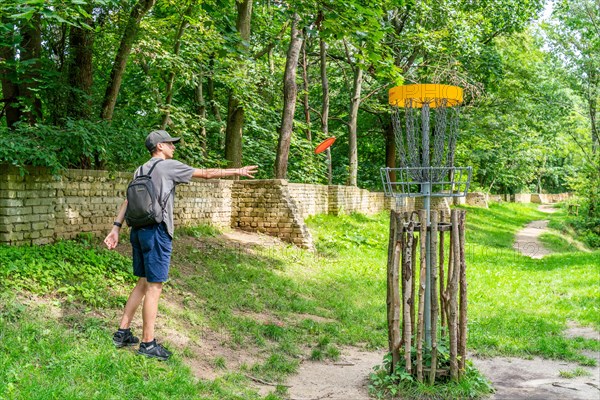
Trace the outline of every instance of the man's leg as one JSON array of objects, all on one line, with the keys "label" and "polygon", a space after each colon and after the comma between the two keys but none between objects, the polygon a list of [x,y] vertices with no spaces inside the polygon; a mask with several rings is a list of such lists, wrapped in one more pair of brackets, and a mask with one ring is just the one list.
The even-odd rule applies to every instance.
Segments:
[{"label": "man's leg", "polygon": [[147,287],[147,283],[146,278],[140,277],[137,283],[130,295],[125,306],[124,312],[121,320],[119,328],[124,329],[129,328],[136,311],[139,306],[144,298],[146,294]]},{"label": "man's leg", "polygon": [[161,282],[146,282],[146,289],[142,313],[143,325],[142,342],[150,342],[154,340],[154,330],[158,309],[158,303],[162,291],[163,283]]}]

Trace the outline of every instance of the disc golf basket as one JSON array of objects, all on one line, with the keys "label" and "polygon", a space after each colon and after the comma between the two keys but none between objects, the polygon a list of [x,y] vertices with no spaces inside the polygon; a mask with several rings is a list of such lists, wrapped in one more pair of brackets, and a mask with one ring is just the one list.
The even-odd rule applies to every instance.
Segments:
[{"label": "disc golf basket", "polygon": [[[456,380],[464,372],[466,357],[466,315],[467,307],[464,223],[465,211],[453,209],[448,221],[443,214],[431,209],[431,198],[440,197],[448,198],[466,196],[471,178],[471,167],[454,167],[460,107],[464,97],[462,89],[455,86],[432,84],[416,84],[395,87],[388,91],[400,168],[381,168],[381,175],[385,194],[396,199],[397,210],[407,198],[422,198],[422,209],[411,213],[391,210],[388,258],[388,322],[389,348],[392,355],[391,371],[401,365],[421,382],[426,378],[432,383],[447,376]],[[438,363],[438,337],[448,341],[449,363]],[[444,233],[449,231],[450,245],[446,253]],[[419,270],[417,274],[417,247],[419,251]]]}]

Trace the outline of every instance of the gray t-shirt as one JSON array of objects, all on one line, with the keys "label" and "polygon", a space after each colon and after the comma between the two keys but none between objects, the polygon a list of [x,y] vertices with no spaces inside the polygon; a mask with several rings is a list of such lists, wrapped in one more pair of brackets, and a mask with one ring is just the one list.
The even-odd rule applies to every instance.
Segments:
[{"label": "gray t-shirt", "polygon": [[[195,168],[189,166],[176,160],[168,159],[158,163],[156,167],[152,172],[151,178],[159,197],[160,204],[164,205],[163,216],[163,220],[167,227],[168,234],[173,238],[174,230],[173,213],[175,193],[175,186],[179,184],[190,182]],[[145,174],[147,173],[157,161],[162,159],[157,157],[153,157],[142,166]],[[140,173],[140,167],[133,173],[136,178]]]}]

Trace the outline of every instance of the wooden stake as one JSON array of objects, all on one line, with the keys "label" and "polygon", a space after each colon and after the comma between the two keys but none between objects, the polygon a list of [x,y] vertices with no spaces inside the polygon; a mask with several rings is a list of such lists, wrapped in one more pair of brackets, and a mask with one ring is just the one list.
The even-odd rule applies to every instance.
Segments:
[{"label": "wooden stake", "polygon": [[396,230],[395,217],[396,213],[394,210],[390,210],[390,217],[389,236],[387,266],[387,293],[386,298],[388,329],[388,348],[390,353],[393,353],[392,340],[392,314],[393,316],[392,307],[392,298],[391,294],[392,280],[392,274],[394,259],[393,257],[396,239]]},{"label": "wooden stake", "polygon": [[458,380],[457,345],[457,279],[460,266],[460,251],[458,214],[458,210],[452,210],[451,216],[452,230],[452,250],[451,257],[453,262],[452,269],[452,273],[449,272],[447,289],[449,293],[449,308],[448,319],[450,354],[450,371],[451,379]]},{"label": "wooden stake", "polygon": [[402,223],[398,214],[395,214],[395,221],[396,231],[392,268],[391,285],[392,313],[392,322],[391,320],[392,330],[391,334],[392,340],[392,369],[396,366],[400,360],[401,335],[400,334],[400,315],[401,311],[399,285],[399,268],[400,256],[402,251],[403,241],[397,239],[401,239],[402,233]]},{"label": "wooden stake", "polygon": [[439,295],[440,309],[439,307],[440,315],[441,327],[440,332],[440,336],[442,339],[445,335],[446,320],[445,319],[445,311],[444,290],[445,292],[444,283],[444,258],[445,254],[444,247],[445,246],[444,239],[444,231],[440,231],[439,234],[440,239],[439,242]]},{"label": "wooden stake", "polygon": [[427,223],[427,219],[426,210],[419,210],[420,230],[420,234],[419,238],[420,242],[420,265],[419,288],[419,296],[417,334],[416,342],[417,348],[417,357],[416,361],[417,365],[417,380],[422,383],[423,379],[423,356],[422,352],[424,331],[424,297],[426,286],[426,245]]},{"label": "wooden stake", "polygon": [[[412,325],[412,332],[416,332],[417,327],[416,326],[417,320],[415,316],[416,303],[415,298],[415,288],[417,280],[417,251],[419,243],[417,240],[413,240],[412,245],[412,262],[411,266],[412,278],[411,292],[410,296],[411,300],[411,308],[410,312]],[[415,222],[413,218],[413,224]]]},{"label": "wooden stake", "polygon": [[432,209],[431,214],[431,241],[430,245],[431,275],[431,291],[430,295],[431,313],[431,365],[429,379],[430,384],[433,385],[435,381],[437,364],[437,330],[438,308],[438,299],[436,286],[438,273],[437,262],[438,238],[437,234],[438,226],[438,212]]},{"label": "wooden stake", "polygon": [[411,337],[412,335],[412,322],[410,312],[411,304],[414,300],[411,296],[409,288],[412,288],[413,272],[411,269],[412,264],[411,259],[414,255],[412,252],[414,237],[414,223],[411,219],[408,223],[406,230],[406,241],[404,245],[404,255],[403,259],[405,286],[407,290],[405,290],[403,303],[404,311],[404,345],[405,367],[407,373],[412,374],[412,368],[411,353],[412,343]]},{"label": "wooden stake", "polygon": [[459,375],[463,375],[465,371],[466,355],[467,329],[467,290],[466,271],[465,248],[465,225],[466,211],[461,210],[459,218],[459,230],[460,252],[460,310],[459,333],[458,353],[460,357],[459,364]]}]

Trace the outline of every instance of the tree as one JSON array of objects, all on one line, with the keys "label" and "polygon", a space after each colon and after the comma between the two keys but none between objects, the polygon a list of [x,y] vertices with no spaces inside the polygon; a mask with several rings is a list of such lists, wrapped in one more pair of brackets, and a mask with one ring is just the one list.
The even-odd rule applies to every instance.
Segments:
[{"label": "tree", "polygon": [[600,111],[598,105],[600,97],[600,4],[594,0],[571,0],[557,3],[553,12],[553,19],[545,25],[553,51],[561,55],[561,59],[570,73],[572,87],[584,98],[587,103],[590,125],[590,138],[592,151],[595,155],[600,148],[600,138],[598,124],[598,115]]},{"label": "tree", "polygon": [[156,0],[139,0],[132,9],[130,14],[123,34],[120,43],[113,65],[101,109],[101,118],[108,121],[112,120],[117,97],[118,96],[127,62],[129,56],[138,31],[141,20],[152,7]]},{"label": "tree", "polygon": [[[233,167],[241,167],[242,163],[242,136],[244,117],[244,108],[234,90],[232,89],[229,96],[225,140],[225,158],[228,162],[228,166]],[[252,10],[252,0],[243,0],[236,3],[237,13],[236,29],[239,33],[241,40],[240,45],[242,49],[247,48],[250,38]]]},{"label": "tree", "polygon": [[300,50],[302,46],[303,40],[301,32],[298,28],[299,18],[298,14],[294,13],[292,17],[291,36],[286,62],[284,77],[284,101],[279,139],[275,164],[275,177],[278,179],[285,179],[287,173],[289,152],[291,137],[293,129],[293,122],[295,110],[297,93],[296,74],[298,63]]}]

